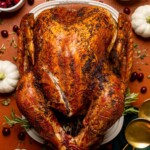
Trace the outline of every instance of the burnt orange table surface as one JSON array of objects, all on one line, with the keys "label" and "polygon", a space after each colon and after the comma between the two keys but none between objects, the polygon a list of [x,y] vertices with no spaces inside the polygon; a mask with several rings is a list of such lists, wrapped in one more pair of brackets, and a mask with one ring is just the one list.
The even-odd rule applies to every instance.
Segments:
[{"label": "burnt orange table surface", "polygon": [[[42,150],[43,146],[33,140],[26,134],[26,136],[25,140],[21,142],[19,141],[17,136],[20,131],[24,131],[24,129],[19,126],[15,126],[11,129],[11,133],[8,137],[4,137],[1,132],[4,125],[5,120],[4,119],[4,115],[10,116],[12,109],[15,110],[15,114],[21,115],[18,110],[16,105],[15,98],[15,93],[10,93],[12,94],[0,94],[0,146],[0,150],[13,150],[17,148],[31,150]],[[139,97],[137,101],[134,105],[138,107],[139,107],[144,100],[150,98],[150,79],[146,77],[150,76],[150,39],[144,39],[139,37],[134,34],[134,43],[138,43],[138,47],[134,49],[134,58],[133,71],[140,73],[140,72],[144,74],[144,80],[141,82],[135,81],[131,83],[130,81],[129,86],[131,90],[131,92],[139,93]],[[9,38],[3,38],[0,34],[0,49],[3,44],[6,48],[6,50],[2,53],[0,53],[0,60],[9,60],[15,63],[14,59],[12,58],[16,56],[17,48],[14,47],[14,45],[11,45],[12,40],[14,39],[17,45],[17,37],[15,33],[14,35],[12,29],[14,25],[19,25],[21,19],[23,15],[27,13],[33,8],[39,4],[45,2],[45,0],[35,0],[35,3],[31,6],[26,2],[23,8],[18,11],[19,12],[14,13],[4,14],[5,13],[0,13],[0,19],[2,20],[0,24],[0,31],[4,29],[8,30],[9,34]],[[132,0],[136,2],[132,4],[124,3],[120,3],[119,1],[115,0],[103,0],[103,3],[109,4],[120,12],[122,12],[124,7],[128,7],[131,9],[131,13],[129,16],[133,13],[135,9],[139,6],[147,4],[150,4],[150,0]],[[143,59],[137,58],[137,50],[141,50],[141,54],[146,52],[146,57]],[[4,99],[8,98],[12,99],[11,100],[9,106],[3,106],[1,103]],[[140,94],[140,90],[142,86],[146,86],[148,91],[144,94]]]}]

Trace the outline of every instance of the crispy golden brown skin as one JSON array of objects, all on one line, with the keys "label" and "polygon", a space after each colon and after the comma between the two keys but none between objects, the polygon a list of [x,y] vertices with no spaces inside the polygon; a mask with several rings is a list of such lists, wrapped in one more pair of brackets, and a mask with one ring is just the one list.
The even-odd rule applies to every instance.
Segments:
[{"label": "crispy golden brown skin", "polygon": [[[17,93],[17,103],[20,110],[40,134],[53,145],[56,149],[85,150],[91,148],[98,148],[103,140],[103,137],[108,128],[121,116],[124,109],[124,96],[131,70],[132,64],[132,35],[130,22],[124,14],[120,14],[118,20],[118,25],[108,11],[101,7],[89,6],[74,10],[68,9],[65,7],[58,7],[43,11],[35,20],[33,14],[28,14],[24,16],[21,22],[19,39],[18,62],[19,69],[22,76],[18,84]],[[66,133],[56,116],[55,111],[58,111],[62,114],[69,117],[73,116],[77,117],[84,114],[84,116],[82,128],[78,134],[74,137]]]}]

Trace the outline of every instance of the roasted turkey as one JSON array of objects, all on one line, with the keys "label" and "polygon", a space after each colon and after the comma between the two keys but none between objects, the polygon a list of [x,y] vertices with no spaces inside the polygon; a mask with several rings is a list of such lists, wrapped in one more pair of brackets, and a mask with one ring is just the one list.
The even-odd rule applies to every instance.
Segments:
[{"label": "roasted turkey", "polygon": [[[132,65],[132,55],[133,51],[132,44],[132,32],[130,22],[126,15],[121,13],[119,15],[118,22],[115,21],[109,11],[101,7],[93,6],[80,6],[74,9],[69,7],[60,6],[46,10],[40,13],[36,19],[32,13],[27,14],[21,19],[18,41],[18,57],[17,61],[21,77],[18,83],[16,94],[18,107],[22,113],[39,134],[51,145],[51,149],[66,150],[81,150],[96,149],[100,146],[106,131],[121,117],[124,110],[124,97],[131,71]],[[64,128],[66,124],[73,125],[73,130],[78,131],[73,134],[67,132],[65,128]],[[77,120],[80,120],[80,128],[77,129]]]}]

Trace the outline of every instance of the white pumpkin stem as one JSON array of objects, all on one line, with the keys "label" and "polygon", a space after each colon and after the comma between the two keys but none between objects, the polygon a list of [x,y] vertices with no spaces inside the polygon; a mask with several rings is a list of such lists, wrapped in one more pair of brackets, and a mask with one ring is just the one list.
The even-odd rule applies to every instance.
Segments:
[{"label": "white pumpkin stem", "polygon": [[150,17],[149,15],[146,19],[147,23],[149,23],[150,25]]},{"label": "white pumpkin stem", "polygon": [[5,74],[0,72],[0,80],[3,80],[5,78]]}]

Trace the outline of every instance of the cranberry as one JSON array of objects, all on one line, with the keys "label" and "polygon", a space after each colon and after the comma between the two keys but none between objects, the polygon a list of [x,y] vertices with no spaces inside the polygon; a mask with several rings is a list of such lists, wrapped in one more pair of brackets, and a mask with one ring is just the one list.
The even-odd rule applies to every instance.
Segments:
[{"label": "cranberry", "polygon": [[128,7],[126,7],[123,9],[124,13],[129,15],[131,11],[130,10]]},{"label": "cranberry", "polygon": [[137,72],[133,72],[131,75],[130,80],[132,82],[136,80],[138,76],[138,73]]},{"label": "cranberry", "polygon": [[18,135],[18,139],[22,141],[25,139],[25,133],[23,132],[19,132]]},{"label": "cranberry", "polygon": [[34,0],[28,0],[28,4],[31,5],[35,4],[34,3]]},{"label": "cranberry", "polygon": [[6,136],[10,135],[11,131],[10,133],[10,128],[4,127],[2,131],[3,135]]},{"label": "cranberry", "polygon": [[146,93],[147,92],[147,88],[148,87],[144,86],[140,88],[142,89],[140,90],[142,94]]},{"label": "cranberry", "polygon": [[14,4],[16,4],[21,0],[13,0]]},{"label": "cranberry", "polygon": [[2,8],[7,8],[7,3],[5,1],[1,1],[0,6]]},{"label": "cranberry", "polygon": [[11,7],[12,5],[12,0],[6,0],[7,6],[7,7]]},{"label": "cranberry", "polygon": [[2,37],[4,37],[4,38],[8,37],[8,31],[6,30],[2,30],[1,33]]},{"label": "cranberry", "polygon": [[19,28],[17,25],[14,25],[13,27],[13,31],[17,33],[17,32]]},{"label": "cranberry", "polygon": [[144,74],[143,73],[139,73],[137,77],[137,79],[140,83],[143,79],[144,77]]}]

